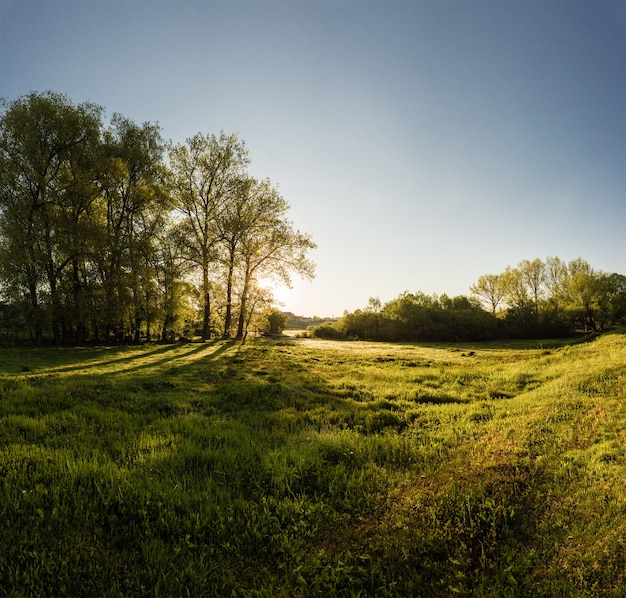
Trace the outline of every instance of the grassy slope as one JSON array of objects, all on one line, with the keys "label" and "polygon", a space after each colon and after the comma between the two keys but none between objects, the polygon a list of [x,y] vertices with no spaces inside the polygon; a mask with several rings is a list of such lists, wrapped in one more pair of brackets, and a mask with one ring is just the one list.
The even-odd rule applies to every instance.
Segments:
[{"label": "grassy slope", "polygon": [[447,596],[453,593],[480,596],[622,596],[626,585],[625,395],[626,337],[614,333],[584,345],[534,348],[485,344],[452,348],[401,344],[338,343],[306,340],[254,341],[244,346],[226,342],[134,348],[57,350],[7,349],[0,351],[0,528],[0,595],[331,596]]}]

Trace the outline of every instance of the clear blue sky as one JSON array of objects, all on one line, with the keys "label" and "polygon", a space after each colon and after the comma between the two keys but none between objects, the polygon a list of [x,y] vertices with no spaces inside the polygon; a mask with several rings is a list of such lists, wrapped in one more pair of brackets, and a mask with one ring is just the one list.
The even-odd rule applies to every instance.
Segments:
[{"label": "clear blue sky", "polygon": [[558,256],[566,261],[581,256],[598,269],[626,274],[626,2],[351,0],[0,0],[0,95],[9,101],[31,91],[53,90],[67,94],[74,102],[91,101],[138,121],[159,121],[165,138],[180,142],[196,133],[239,132],[250,150],[252,175],[273,180],[292,207],[290,216],[298,229],[312,234],[319,247],[311,256],[318,265],[313,283],[296,281],[292,292],[279,292],[286,309],[304,315],[336,316],[366,305],[371,295],[387,302],[405,290],[465,295],[481,274],[498,273],[524,259]]}]

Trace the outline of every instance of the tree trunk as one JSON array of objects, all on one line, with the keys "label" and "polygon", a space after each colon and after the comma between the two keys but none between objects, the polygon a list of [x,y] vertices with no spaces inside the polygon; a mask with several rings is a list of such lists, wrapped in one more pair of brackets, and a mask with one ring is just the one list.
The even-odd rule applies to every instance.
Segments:
[{"label": "tree trunk", "polygon": [[236,338],[239,339],[243,338],[244,333],[246,326],[246,315],[247,303],[249,288],[249,282],[250,276],[246,273],[241,297],[240,308]]},{"label": "tree trunk", "polygon": [[230,330],[232,322],[232,283],[234,266],[231,260],[228,272],[226,292],[226,307],[224,325],[224,330],[223,335],[226,339],[226,337],[230,336]]},{"label": "tree trunk", "polygon": [[209,273],[209,259],[208,250],[205,246],[203,249],[202,263],[203,277],[203,290],[205,299],[204,306],[202,340],[204,341],[209,340],[211,335],[210,296]]},{"label": "tree trunk", "polygon": [[85,321],[84,322],[85,311],[83,303],[83,290],[80,278],[80,268],[77,258],[72,258],[72,285],[74,312],[76,319],[75,323],[76,327],[75,334],[75,344],[83,344],[86,342],[87,332],[87,327]]},{"label": "tree trunk", "polygon": [[40,307],[39,305],[36,287],[36,283],[29,283],[29,292],[31,305],[32,323],[34,327],[34,340],[35,344],[40,345],[42,344],[42,336],[41,313]]},{"label": "tree trunk", "polygon": [[211,329],[210,306],[210,294],[207,292],[205,295],[204,313],[203,324],[203,330],[202,339],[206,341],[210,339]]},{"label": "tree trunk", "polygon": [[51,318],[51,322],[54,342],[56,347],[60,346],[61,335],[60,332],[62,320],[62,312],[57,287],[57,279],[55,274],[51,256],[49,262],[46,268],[49,288],[50,290],[50,301],[52,309]]}]

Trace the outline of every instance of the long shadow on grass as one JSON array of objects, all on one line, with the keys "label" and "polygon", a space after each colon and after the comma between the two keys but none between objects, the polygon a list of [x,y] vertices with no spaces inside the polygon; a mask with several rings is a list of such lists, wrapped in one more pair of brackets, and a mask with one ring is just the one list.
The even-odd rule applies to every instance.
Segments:
[{"label": "long shadow on grass", "polygon": [[104,369],[110,366],[117,366],[132,362],[142,358],[149,358],[154,355],[158,355],[178,349],[180,349],[181,345],[164,345],[152,350],[140,352],[134,351],[129,355],[117,356],[120,351],[127,351],[129,347],[103,348],[103,352],[115,351],[114,355],[109,359],[100,359],[97,357],[91,357],[90,363],[76,362],[68,365],[56,366],[39,370],[35,370],[32,374],[64,374],[79,371],[95,369]]},{"label": "long shadow on grass", "polygon": [[[76,363],[69,365],[42,369],[31,373],[31,375],[67,374],[92,370],[104,370],[115,367],[114,374],[131,373],[146,369],[156,368],[167,363],[173,364],[181,360],[194,359],[194,355],[215,347],[215,343],[200,343],[185,345],[177,344],[162,346],[155,349],[134,352],[130,355],[104,360],[99,360],[88,363]],[[207,357],[211,358],[221,353],[233,345],[228,342],[225,346],[219,347]],[[138,361],[145,362],[131,367],[124,367]],[[160,355],[161,359],[153,359]]]},{"label": "long shadow on grass", "polygon": [[[160,359],[139,364],[132,367],[126,368],[120,373],[127,374],[153,369],[166,364],[171,366],[168,374],[176,374],[186,366],[181,363],[186,361],[193,362],[203,357],[203,361],[216,359],[223,353],[235,345],[237,341],[227,341],[216,348],[216,343],[201,343],[182,353],[175,355],[168,355]],[[206,353],[206,355],[198,355],[201,353]],[[190,363],[185,365],[191,365]]]}]

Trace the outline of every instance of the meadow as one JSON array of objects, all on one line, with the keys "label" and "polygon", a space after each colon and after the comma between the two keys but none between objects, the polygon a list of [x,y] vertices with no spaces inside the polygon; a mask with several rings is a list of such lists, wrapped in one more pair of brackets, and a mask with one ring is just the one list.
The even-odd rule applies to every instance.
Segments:
[{"label": "meadow", "polygon": [[456,345],[390,344],[289,338],[104,348],[0,348],[0,596],[194,596],[282,597],[305,596],[626,596],[626,335],[612,332],[575,345],[566,341]]}]

